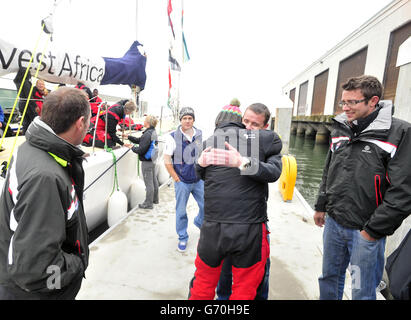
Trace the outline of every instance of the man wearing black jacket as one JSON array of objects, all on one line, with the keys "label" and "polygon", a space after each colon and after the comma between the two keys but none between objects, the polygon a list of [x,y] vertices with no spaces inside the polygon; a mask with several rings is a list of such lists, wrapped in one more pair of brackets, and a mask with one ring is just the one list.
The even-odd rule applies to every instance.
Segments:
[{"label": "man wearing black jacket", "polygon": [[[266,226],[267,216],[268,183],[276,181],[280,177],[281,171],[281,140],[275,132],[266,130],[247,130],[255,121],[247,117],[251,123],[231,122],[219,124],[214,133],[205,143],[203,151],[198,160],[197,172],[204,181],[204,219],[200,234],[195,264],[196,271],[190,285],[190,299],[198,299],[209,300],[215,297],[215,289],[219,280],[223,261],[227,257],[231,257],[233,280],[231,299],[251,300],[255,298],[257,289],[264,276],[266,262],[269,255],[268,231]],[[259,116],[252,108],[266,107],[261,104],[250,105],[249,112],[255,116]]]},{"label": "man wearing black jacket", "polygon": [[379,284],[383,274],[385,241],[386,237],[394,233],[411,211],[411,168],[409,164],[409,157],[411,150],[411,125],[407,122],[392,117],[392,101],[380,101],[383,89],[381,83],[374,76],[361,76],[349,79],[342,87],[343,91],[340,105],[343,109],[343,113],[335,117],[331,138],[330,149],[328,153],[318,197],[315,207],[314,222],[321,227],[325,225],[323,236],[323,263],[322,274],[319,279],[320,299],[342,299],[346,268],[350,262],[352,283],[352,299],[376,299],[376,288]]},{"label": "man wearing black jacket", "polygon": [[35,118],[26,132],[26,142],[19,147],[11,160],[0,200],[0,300],[7,299],[15,300],[26,299],[74,299],[78,292],[88,264],[89,253],[88,244],[88,233],[83,203],[84,171],[82,165],[84,152],[77,147],[83,139],[88,129],[90,117],[90,107],[84,93],[74,88],[63,88],[49,94],[44,102],[41,118]]},{"label": "man wearing black jacket", "polygon": [[22,129],[24,134],[27,130],[29,126],[34,119],[39,114],[35,111],[37,106],[35,101],[32,95],[27,104],[27,100],[32,86],[31,79],[31,75],[29,71],[24,82],[23,81],[24,75],[26,71],[26,68],[20,68],[15,77],[13,81],[16,85],[17,91],[21,88],[21,90],[18,108],[21,116],[23,115],[25,108],[26,110],[23,120]]}]

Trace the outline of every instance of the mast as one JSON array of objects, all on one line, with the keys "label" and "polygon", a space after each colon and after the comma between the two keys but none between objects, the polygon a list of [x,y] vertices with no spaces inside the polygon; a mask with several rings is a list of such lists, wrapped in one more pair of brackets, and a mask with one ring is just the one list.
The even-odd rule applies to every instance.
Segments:
[{"label": "mast", "polygon": [[138,40],[138,11],[139,13],[138,6],[138,0],[136,0],[135,16],[135,39]]},{"label": "mast", "polygon": [[[132,98],[136,104],[137,110],[137,116],[141,116],[141,110],[139,101],[140,99],[139,98],[140,88],[137,86],[132,85]],[[138,6],[138,0],[135,0],[135,40],[138,40],[138,11],[139,13]],[[129,115],[130,120],[131,119],[131,115]]]}]

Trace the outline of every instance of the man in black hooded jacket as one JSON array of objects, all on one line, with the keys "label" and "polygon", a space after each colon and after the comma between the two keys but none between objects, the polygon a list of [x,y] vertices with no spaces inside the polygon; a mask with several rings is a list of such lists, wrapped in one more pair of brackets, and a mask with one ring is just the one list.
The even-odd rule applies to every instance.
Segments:
[{"label": "man in black hooded jacket", "polygon": [[392,101],[380,101],[383,89],[379,80],[372,76],[360,76],[348,80],[343,86],[342,99],[340,103],[343,113],[335,117],[330,146],[315,208],[314,222],[321,227],[325,225],[323,236],[324,247],[322,274],[319,279],[320,291],[320,299],[342,299],[346,267],[351,263],[352,299],[376,299],[376,289],[383,275],[385,239],[394,232],[411,212],[411,167],[409,162],[411,149],[411,125],[407,122],[392,117]]},{"label": "man in black hooded jacket", "polygon": [[90,106],[83,92],[73,88],[62,88],[46,96],[44,103],[41,118],[36,117],[26,132],[26,140],[14,154],[10,164],[0,199],[0,299],[20,300],[43,299],[74,299],[80,288],[83,276],[88,265],[89,252],[88,245],[88,233],[83,204],[84,173],[82,163],[84,152],[77,147],[82,141],[88,129],[90,117]]},{"label": "man in black hooded jacket", "polygon": [[[190,285],[190,299],[210,300],[214,298],[216,286],[219,280],[223,262],[227,257],[231,258],[233,279],[231,299],[251,300],[255,298],[257,289],[265,274],[265,267],[269,254],[268,231],[266,226],[267,216],[268,183],[276,181],[281,173],[281,140],[275,132],[266,130],[247,130],[240,117],[240,122],[231,122],[218,124],[214,133],[205,143],[203,151],[199,158],[196,168],[198,174],[204,181],[204,219],[200,234],[195,264],[196,271]],[[248,110],[254,114],[252,105]]]}]

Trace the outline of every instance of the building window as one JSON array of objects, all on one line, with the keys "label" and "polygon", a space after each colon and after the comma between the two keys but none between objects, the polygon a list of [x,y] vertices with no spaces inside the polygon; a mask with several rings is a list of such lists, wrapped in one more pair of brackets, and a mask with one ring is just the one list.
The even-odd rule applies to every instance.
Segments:
[{"label": "building window", "polygon": [[292,113],[294,116],[294,112],[295,98],[295,93],[296,89],[294,88],[290,91],[289,96],[290,99],[293,103]]},{"label": "building window", "polygon": [[404,25],[397,29],[391,32],[385,71],[383,83],[384,87],[383,100],[391,100],[394,102],[395,98],[398,79],[399,73],[399,69],[396,65],[398,53],[399,46],[406,40],[411,36],[411,20]]},{"label": "building window", "polygon": [[336,93],[334,105],[334,114],[338,114],[342,112],[342,108],[338,106],[339,101],[341,100],[342,92],[343,91],[341,87],[349,78],[364,75],[365,66],[367,55],[367,46],[347,58],[341,61],[340,60],[339,68]]},{"label": "building window", "polygon": [[298,104],[297,115],[305,115],[307,104],[307,98],[308,84],[308,80],[300,85],[299,92]]},{"label": "building window", "polygon": [[328,78],[329,70],[327,69],[315,77],[314,86],[311,115],[322,115],[324,114],[324,110],[326,95]]}]

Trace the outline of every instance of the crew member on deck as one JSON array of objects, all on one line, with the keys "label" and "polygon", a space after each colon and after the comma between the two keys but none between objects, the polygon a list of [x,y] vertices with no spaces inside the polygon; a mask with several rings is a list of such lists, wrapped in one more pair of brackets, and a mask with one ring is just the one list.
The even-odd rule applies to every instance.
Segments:
[{"label": "crew member on deck", "polygon": [[26,110],[24,115],[22,127],[23,133],[24,134],[31,123],[37,115],[36,109],[37,105],[32,98],[27,105],[27,109],[26,104],[32,86],[31,79],[31,75],[29,71],[24,82],[23,81],[24,75],[26,71],[26,68],[20,68],[15,77],[13,81],[15,83],[17,91],[21,89],[18,108],[20,115],[23,115],[25,108]]},{"label": "crew member on deck", "polygon": [[[136,110],[136,106],[134,101],[125,99],[127,100],[122,100],[113,105],[104,111],[100,112],[99,119],[97,125],[95,137],[95,146],[100,148],[104,148],[106,137],[107,139],[107,147],[113,148],[117,143],[121,145],[125,144],[121,140],[116,134],[116,128],[118,123],[127,115],[131,113]],[[88,146],[92,146],[93,142],[94,130],[96,121],[98,117],[94,116],[91,120],[90,129],[91,129],[84,139],[83,141],[83,145]],[[107,137],[106,134],[106,122],[107,124]]]},{"label": "crew member on deck", "polygon": [[36,83],[36,85],[33,89],[32,97],[34,100],[36,104],[36,108],[35,109],[38,115],[41,116],[41,112],[43,104],[43,99],[47,96],[48,92],[48,90],[46,89],[44,81],[40,79],[38,79]]},{"label": "crew member on deck", "polygon": [[93,97],[92,93],[89,87],[85,86],[82,82],[78,82],[76,86],[74,87],[80,89],[80,90],[84,90],[87,94],[89,99],[89,102]]},{"label": "crew member on deck", "polygon": [[90,101],[92,117],[96,115],[98,111],[98,107],[101,102],[102,104],[102,100],[98,95],[98,89],[94,89],[92,94],[93,96],[93,97]]},{"label": "crew member on deck", "polygon": [[2,108],[0,104],[0,136],[2,136],[4,132],[4,127],[5,129],[6,124],[4,120],[5,120],[4,113]]}]

